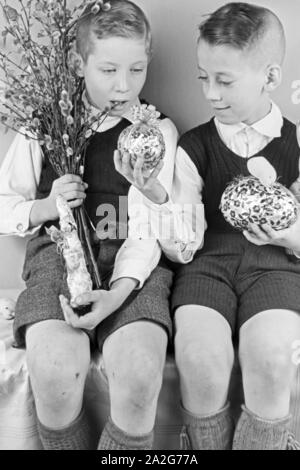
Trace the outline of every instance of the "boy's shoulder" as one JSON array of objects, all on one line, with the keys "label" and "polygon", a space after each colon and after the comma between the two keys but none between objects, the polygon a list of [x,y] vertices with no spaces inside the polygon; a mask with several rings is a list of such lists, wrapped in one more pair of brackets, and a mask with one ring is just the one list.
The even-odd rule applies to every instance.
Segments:
[{"label": "boy's shoulder", "polygon": [[[178,138],[178,132],[176,126],[170,117],[163,113],[160,109],[156,107],[156,109],[159,113],[158,119],[159,121],[159,125],[162,132],[169,135],[169,137],[174,138],[175,138],[177,142]],[[143,99],[140,100],[141,104],[151,105],[149,104],[152,104]]]},{"label": "boy's shoulder", "polygon": [[214,122],[214,118],[189,130],[182,135],[177,145],[182,148],[186,153],[195,165],[200,175],[205,175],[207,166],[209,149],[212,144],[210,143],[213,141],[217,131]]},{"label": "boy's shoulder", "polygon": [[215,126],[213,118],[208,121],[197,126],[185,132],[180,138],[178,145],[183,147],[183,148],[191,146],[198,146],[202,148],[209,137],[210,138],[215,132]]},{"label": "boy's shoulder", "polygon": [[296,123],[292,122],[287,118],[283,116],[283,125],[281,131],[281,135],[278,140],[278,143],[282,146],[284,146],[286,152],[292,152],[294,155],[299,153],[299,147],[297,139],[297,132]]},{"label": "boy's shoulder", "polygon": [[286,133],[294,133],[295,135],[296,127],[295,123],[291,122],[289,119],[284,116],[283,117],[283,123],[282,132],[282,136]]}]

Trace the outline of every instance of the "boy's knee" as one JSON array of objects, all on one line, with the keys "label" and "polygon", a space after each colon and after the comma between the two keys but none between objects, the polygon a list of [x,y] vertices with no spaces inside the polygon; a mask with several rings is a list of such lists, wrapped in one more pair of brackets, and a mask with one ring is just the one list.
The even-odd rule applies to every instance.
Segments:
[{"label": "boy's knee", "polygon": [[162,382],[163,366],[160,360],[148,352],[140,352],[134,356],[125,354],[123,358],[113,365],[111,364],[106,370],[109,382],[111,393],[118,395],[120,399],[138,408],[143,408],[153,403],[159,393]]},{"label": "boy's knee", "polygon": [[60,403],[70,401],[82,392],[89,366],[89,351],[84,351],[80,354],[75,350],[76,346],[69,348],[66,341],[66,347],[60,344],[50,348],[46,345],[41,344],[35,344],[33,348],[27,345],[27,361],[30,378],[34,393],[37,398],[44,403],[55,403],[59,406]]},{"label": "boy's knee", "polygon": [[248,378],[252,378],[256,383],[257,381],[272,389],[281,389],[290,383],[291,377],[294,367],[292,363],[292,350],[285,345],[273,344],[267,341],[263,344],[244,344],[240,349],[240,356],[243,375],[247,374]]},{"label": "boy's knee", "polygon": [[185,345],[176,344],[175,340],[175,357],[181,380],[188,384],[190,383],[193,387],[199,387],[200,390],[209,389],[211,393],[215,393],[217,390],[228,386],[234,359],[232,347],[222,346],[215,347],[215,345],[209,346],[207,342],[204,346],[198,343],[192,343]]}]

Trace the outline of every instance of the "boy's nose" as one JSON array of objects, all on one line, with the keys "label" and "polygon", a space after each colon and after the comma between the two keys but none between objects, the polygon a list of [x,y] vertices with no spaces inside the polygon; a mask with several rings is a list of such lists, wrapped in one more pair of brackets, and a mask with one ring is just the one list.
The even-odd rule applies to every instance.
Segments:
[{"label": "boy's nose", "polygon": [[129,91],[129,82],[127,73],[121,73],[117,76],[116,87],[116,91],[123,92],[123,93]]},{"label": "boy's nose", "polygon": [[219,101],[221,100],[221,96],[220,92],[219,87],[211,83],[209,84],[208,84],[206,89],[205,92],[206,99],[212,101]]}]

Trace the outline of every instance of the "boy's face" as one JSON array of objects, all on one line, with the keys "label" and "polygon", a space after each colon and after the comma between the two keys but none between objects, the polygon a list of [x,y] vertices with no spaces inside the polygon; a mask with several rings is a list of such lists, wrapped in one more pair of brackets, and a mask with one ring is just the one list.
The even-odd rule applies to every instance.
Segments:
[{"label": "boy's face", "polygon": [[145,40],[136,38],[110,37],[112,38],[99,39],[95,38],[92,50],[87,60],[82,66],[85,83],[89,99],[94,106],[101,110],[108,106],[114,108],[109,115],[120,116],[130,109],[133,103],[139,95],[142,89],[146,79],[148,61]]},{"label": "boy's face", "polygon": [[230,46],[223,45],[217,46],[213,46],[209,44],[204,40],[200,40],[197,50],[198,61],[198,65],[200,73],[199,77],[202,82],[205,97],[210,103],[218,120],[225,124],[234,124],[240,122],[250,125],[266,116],[270,109],[270,103],[268,94],[265,89],[266,79],[266,72],[264,67],[260,65],[253,55],[247,56],[245,52],[236,49]]}]

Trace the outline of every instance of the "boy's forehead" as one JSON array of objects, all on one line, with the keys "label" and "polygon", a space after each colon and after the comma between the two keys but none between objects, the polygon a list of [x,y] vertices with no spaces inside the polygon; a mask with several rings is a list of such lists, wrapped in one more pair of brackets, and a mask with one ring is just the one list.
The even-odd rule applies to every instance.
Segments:
[{"label": "boy's forehead", "polygon": [[241,50],[229,45],[211,45],[205,41],[200,40],[197,47],[198,67],[204,70],[216,73],[233,73],[240,74],[243,69],[251,67],[250,63],[252,56]]},{"label": "boy's forehead", "polygon": [[91,53],[94,58],[108,61],[117,60],[127,57],[134,59],[140,60],[144,60],[147,56],[146,46],[146,42],[145,38],[131,37],[116,37],[116,36],[98,39],[95,35],[91,40]]}]

